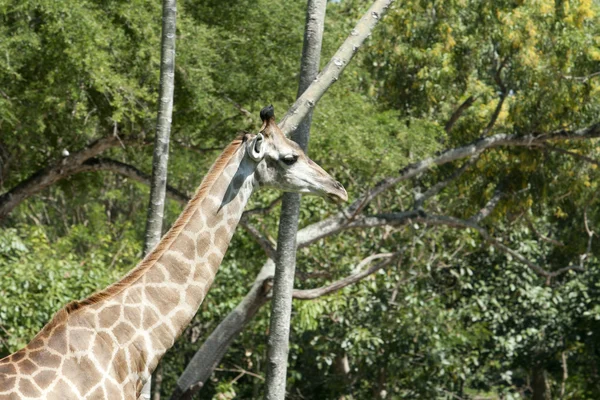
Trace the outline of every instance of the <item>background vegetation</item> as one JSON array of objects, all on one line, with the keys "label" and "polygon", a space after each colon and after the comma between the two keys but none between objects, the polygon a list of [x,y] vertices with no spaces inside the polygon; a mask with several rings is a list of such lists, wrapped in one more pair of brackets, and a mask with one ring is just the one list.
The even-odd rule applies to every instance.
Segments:
[{"label": "background vegetation", "polygon": [[[297,288],[317,288],[354,273],[360,260],[377,253],[398,253],[393,263],[353,285],[315,300],[294,302],[288,388],[291,399],[433,399],[600,398],[600,253],[599,170],[600,142],[587,138],[515,147],[495,147],[443,165],[389,187],[361,210],[359,216],[380,216],[386,221],[332,234],[298,251]],[[141,0],[0,0],[0,194],[0,330],[0,357],[23,347],[63,304],[103,288],[134,266],[141,257],[148,192],[144,177],[151,169],[160,51],[160,4]],[[600,4],[596,1],[405,1],[396,3],[348,68],[314,111],[310,156],[345,185],[353,201],[410,164],[484,137],[506,134],[539,138],[559,130],[572,131],[600,122]],[[280,116],[292,104],[296,93],[304,23],[304,1],[190,1],[178,3],[178,32],[175,100],[168,184],[191,194],[218,153],[241,130],[257,130],[259,108],[272,102]],[[191,325],[162,362],[164,395],[169,395],[183,369],[201,343],[246,293],[267,257],[253,235],[239,228],[211,291]],[[265,306],[241,334],[199,396],[203,398],[258,398],[262,396],[268,314]],[[370,2],[345,0],[328,5],[322,59],[325,64]],[[300,226],[308,226],[339,211],[320,199],[304,198]],[[46,172],[57,178],[34,185],[14,209],[2,212],[10,194]],[[251,216],[250,221],[272,243],[278,218],[276,212]],[[267,191],[256,193],[249,208],[265,207],[279,194]],[[101,139],[107,145],[75,165],[70,161]],[[180,201],[167,204],[167,227],[181,211]],[[419,212],[400,224],[384,217],[415,209]],[[439,182],[448,183],[438,192],[427,191]]]}]

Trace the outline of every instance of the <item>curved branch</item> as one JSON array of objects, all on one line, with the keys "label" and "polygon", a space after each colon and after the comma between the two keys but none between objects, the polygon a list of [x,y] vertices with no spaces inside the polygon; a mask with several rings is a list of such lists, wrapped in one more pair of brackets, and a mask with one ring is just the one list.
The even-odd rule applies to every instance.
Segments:
[{"label": "curved branch", "polygon": [[[453,228],[467,228],[476,230],[484,239],[499,250],[510,255],[527,266],[540,276],[550,279],[572,270],[582,272],[583,268],[576,266],[568,266],[555,271],[548,271],[528,259],[519,253],[498,241],[477,223],[491,214],[504,194],[498,190],[494,195],[479,212],[467,220],[446,216],[428,214],[420,210],[414,210],[403,212],[380,214],[372,216],[363,216],[341,225],[335,221],[323,225],[323,221],[309,226],[298,232],[298,247],[307,246],[319,238],[323,237],[325,232],[329,235],[342,230],[360,228],[368,228],[386,226],[401,226],[414,221],[434,225],[441,225]],[[302,234],[303,241],[300,240]]]},{"label": "curved branch", "polygon": [[284,134],[288,135],[296,129],[321,98],[331,85],[338,80],[339,76],[348,64],[364,41],[371,33],[373,29],[386,12],[393,0],[376,0],[360,20],[326,66],[322,70],[317,77],[295,102],[282,119],[279,125]]},{"label": "curved branch", "polygon": [[476,214],[469,218],[469,221],[476,223],[480,222],[484,219],[488,217],[495,208],[501,199],[506,194],[501,191],[497,189],[492,197],[480,211]]},{"label": "curved branch", "polygon": [[275,259],[276,252],[275,247],[271,241],[265,236],[253,225],[249,223],[244,213],[240,220],[240,224],[255,240],[263,250],[270,259]]},{"label": "curved branch", "polygon": [[488,124],[485,128],[483,132],[482,136],[486,136],[493,128],[496,123],[502,109],[507,94],[503,91],[500,95],[497,106],[496,106],[491,118]]},{"label": "curved branch", "polygon": [[470,159],[464,163],[461,167],[455,170],[449,177],[444,180],[437,183],[430,187],[425,193],[415,196],[415,203],[413,207],[417,209],[421,208],[426,200],[436,195],[446,187],[452,182],[457,179],[472,165],[478,160],[480,153],[477,153],[470,157]]},{"label": "curved branch", "polygon": [[600,76],[600,71],[593,73],[586,76],[579,76],[563,75],[563,78],[580,82],[585,83],[589,80],[595,77]]},{"label": "curved branch", "polygon": [[281,202],[283,197],[281,196],[280,196],[274,200],[265,207],[260,207],[248,210],[244,212],[244,215],[247,216],[256,215],[254,214],[264,215],[268,214]]},{"label": "curved branch", "polygon": [[451,131],[455,124],[465,111],[473,105],[477,98],[471,95],[455,110],[445,125],[444,130],[448,133]]},{"label": "curved branch", "polygon": [[39,170],[4,194],[0,195],[0,221],[6,217],[19,203],[48,187],[60,180],[75,173],[85,161],[101,153],[110,148],[119,146],[121,143],[117,135],[114,135],[101,138],[93,142],[83,149],[59,160],[53,164]]},{"label": "curved branch", "polygon": [[[80,164],[71,165],[59,171],[58,174],[52,171],[45,175],[39,172],[38,173],[41,177],[37,178],[31,177],[22,184],[28,183],[26,195],[20,197],[19,203],[44,189],[57,181],[79,173],[103,171],[109,171],[124,176],[141,183],[149,185],[150,181],[150,176],[131,165],[116,160],[105,158],[91,158]],[[184,205],[190,200],[190,197],[181,191],[167,184],[167,193],[168,197]],[[0,217],[6,216],[1,214],[1,210],[6,210],[9,206],[2,203],[2,197],[0,197]],[[9,191],[14,194],[16,192]]]},{"label": "curved branch", "polygon": [[[145,173],[133,166],[116,160],[105,158],[95,158],[87,161],[78,168],[73,171],[73,174],[85,172],[104,171],[113,172],[149,186],[151,177]],[[167,196],[176,201],[184,205],[191,200],[189,196],[180,190],[169,185],[167,185]]]},{"label": "curved branch", "polygon": [[225,147],[208,147],[204,148],[199,146],[195,146],[190,144],[185,143],[183,140],[179,139],[175,139],[171,141],[183,148],[203,155],[208,152],[217,151],[223,151]]},{"label": "curved branch", "polygon": [[600,123],[595,124],[575,131],[561,130],[545,134],[534,135],[500,134],[481,138],[464,146],[448,150],[437,157],[431,157],[409,165],[399,171],[401,175],[395,179],[401,181],[414,177],[434,166],[439,166],[458,159],[473,155],[486,149],[504,146],[529,147],[534,147],[542,143],[559,140],[583,140],[596,138],[600,138]]},{"label": "curved branch", "polygon": [[337,291],[345,287],[363,279],[368,276],[389,265],[395,260],[400,253],[385,253],[372,255],[364,259],[357,265],[356,269],[361,270],[366,265],[377,259],[386,258],[388,259],[369,268],[336,281],[326,286],[318,288],[301,290],[297,289],[293,291],[293,298],[301,300],[311,300]]},{"label": "curved branch", "polygon": [[414,212],[414,214],[408,213],[398,213],[382,214],[371,217],[367,217],[362,220],[362,226],[373,227],[387,225],[396,226],[404,225],[412,221],[422,222],[427,224],[445,226],[453,228],[462,228],[475,230],[487,241],[499,250],[510,255],[533,270],[538,275],[550,279],[572,270],[582,272],[585,270],[578,266],[569,266],[553,271],[548,271],[528,259],[516,251],[505,245],[500,242],[492,236],[482,227],[473,220],[464,220],[449,216],[427,214]]},{"label": "curved branch", "polygon": [[[476,140],[464,146],[450,149],[435,157],[430,157],[407,166],[401,170],[399,176],[386,178],[377,183],[372,189],[341,211],[326,219],[299,230],[297,242],[299,247],[305,247],[323,238],[334,234],[348,228],[358,227],[356,219],[362,209],[380,194],[401,182],[417,176],[435,166],[443,165],[463,158],[476,156],[487,149],[506,146],[538,148],[542,144],[553,141],[566,140],[588,140],[600,137],[600,122],[588,127],[573,131],[561,130],[546,134],[534,135],[498,134]],[[404,214],[416,214],[409,211]]]},{"label": "curved branch", "polygon": [[556,152],[567,155],[574,158],[590,163],[597,166],[600,166],[600,161],[597,160],[587,156],[580,154],[564,149],[546,144],[544,144],[540,146],[541,148]]},{"label": "curved branch", "polygon": [[[231,344],[237,336],[253,318],[261,307],[269,301],[275,267],[274,261],[267,259],[249,291],[243,299],[212,332],[195,354],[178,380],[176,388],[170,398],[172,400],[189,399],[203,387],[206,380],[210,377]],[[383,258],[387,259],[366,270],[342,279],[322,288],[306,290],[297,290],[293,291],[293,297],[302,300],[307,300],[331,293],[358,281],[387,266],[397,258],[398,253],[378,254],[367,257],[358,264],[356,269],[360,269],[374,260]]]},{"label": "curved branch", "polygon": [[226,316],[212,332],[193,357],[178,380],[176,388],[170,398],[171,400],[186,399],[191,399],[193,395],[203,387],[206,380],[210,377],[231,344],[237,336],[251,320],[261,307],[269,301],[267,295],[271,288],[270,284],[274,274],[276,264],[269,258],[263,266],[249,291],[239,304]]}]

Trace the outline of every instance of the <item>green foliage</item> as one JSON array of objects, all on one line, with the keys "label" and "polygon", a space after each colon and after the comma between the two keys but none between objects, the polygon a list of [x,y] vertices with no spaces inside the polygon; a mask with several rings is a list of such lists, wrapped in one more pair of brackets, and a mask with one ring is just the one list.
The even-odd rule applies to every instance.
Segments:
[{"label": "green foliage", "polygon": [[[468,219],[484,206],[499,186],[506,194],[483,226],[499,241],[550,272],[578,264],[585,269],[547,280],[488,243],[475,231],[430,226],[412,221],[406,226],[348,230],[299,251],[297,288],[320,287],[353,273],[359,261],[370,254],[402,251],[398,260],[383,270],[330,296],[294,304],[288,384],[289,398],[350,399],[529,398],[532,368],[545,369],[554,398],[575,399],[599,399],[600,263],[597,166],[554,149],[502,148],[486,151],[461,177],[423,205],[426,212]],[[396,4],[315,110],[309,155],[344,184],[353,199],[408,164],[470,142],[485,133],[541,134],[558,129],[572,129],[598,122],[600,110],[600,40],[600,11],[596,1],[468,1],[431,2],[411,0]],[[62,2],[46,0],[0,0],[0,188],[5,192],[42,167],[61,159],[61,150],[77,151],[94,139],[117,133],[125,145],[101,154],[150,172],[152,132],[155,124],[159,66],[160,7],[158,2],[81,0]],[[182,2],[178,5],[177,67],[169,183],[191,194],[218,153],[239,130],[257,130],[259,108],[273,102],[280,117],[296,97],[305,2],[237,1]],[[148,190],[145,186],[107,172],[73,175],[21,204],[4,220],[0,234],[0,357],[24,345],[67,302],[84,297],[119,278],[140,260]],[[189,327],[163,361],[163,394],[167,396],[197,347],[244,296],[264,261],[264,253],[248,234],[240,230],[235,236],[210,293]],[[235,342],[202,392],[202,398],[261,398],[263,381],[249,373],[263,375],[269,314],[266,306]],[[361,212],[367,215],[410,210],[415,195],[451,175],[464,160],[434,169],[381,195]],[[323,66],[371,2],[349,0],[329,3],[322,62]],[[338,207],[308,196],[303,201],[300,226],[317,222],[338,211]],[[570,152],[598,159],[600,151],[597,141],[552,143]],[[271,239],[276,237],[279,207],[266,215],[252,217],[252,222]],[[471,95],[476,99],[448,133],[443,129],[453,112]],[[269,190],[255,194],[248,208],[264,207],[280,195]],[[168,224],[178,216],[182,205],[170,201],[166,211]],[[504,100],[494,125],[486,130],[502,96]],[[563,356],[568,366],[568,379],[563,382]],[[240,112],[237,103],[254,116]]]},{"label": "green foliage", "polygon": [[[2,286],[0,290],[0,326],[3,332],[0,350],[0,354],[5,355],[24,346],[52,316],[55,312],[68,302],[91,294],[100,287],[106,286],[121,276],[128,268],[115,268],[115,261],[111,259],[111,252],[115,247],[112,238],[99,236],[83,227],[74,227],[69,236],[63,237],[56,242],[50,242],[43,229],[35,226],[21,226],[2,230],[0,236],[0,274],[2,278]],[[86,241],[86,237],[97,241],[93,248],[88,249],[84,258],[68,251],[77,247],[79,243]],[[123,242],[121,249],[124,256],[130,259],[138,255],[136,242]]]}]

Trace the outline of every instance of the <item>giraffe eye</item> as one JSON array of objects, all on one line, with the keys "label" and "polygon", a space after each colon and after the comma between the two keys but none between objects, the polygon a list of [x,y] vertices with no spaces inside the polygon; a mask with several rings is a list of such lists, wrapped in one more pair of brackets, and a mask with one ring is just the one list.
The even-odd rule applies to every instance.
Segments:
[{"label": "giraffe eye", "polygon": [[293,165],[298,159],[298,155],[285,155],[281,160],[283,163],[289,166]]}]

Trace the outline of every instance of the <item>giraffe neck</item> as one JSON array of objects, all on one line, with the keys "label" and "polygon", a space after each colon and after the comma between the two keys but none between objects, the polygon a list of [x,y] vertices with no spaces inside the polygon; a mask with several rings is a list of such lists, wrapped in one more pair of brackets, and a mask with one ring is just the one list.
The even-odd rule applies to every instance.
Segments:
[{"label": "giraffe neck", "polygon": [[[171,347],[197,311],[210,287],[254,186],[254,173],[256,165],[246,154],[243,141],[239,139],[230,144],[211,169],[195,195],[171,229],[141,263],[120,281],[82,301],[72,303],[57,313],[51,322],[23,349],[0,361],[0,394],[19,394],[34,398],[82,398],[86,396],[122,399],[136,399],[142,387],[167,349]],[[45,373],[35,373],[40,367]]]},{"label": "giraffe neck", "polygon": [[142,325],[152,340],[152,352],[147,357],[148,362],[144,372],[150,374],[166,350],[171,347],[196,313],[209,290],[253,189],[255,163],[248,158],[242,145],[214,182],[198,204],[190,209],[188,221],[181,221],[181,230],[143,277],[138,284],[126,290],[125,303],[128,296],[135,298],[141,294],[142,314]]},{"label": "giraffe neck", "polygon": [[139,305],[139,324],[146,337],[150,339],[150,345],[146,352],[141,351],[139,357],[142,361],[137,369],[144,379],[149,377],[161,357],[183,331],[195,314],[205,297],[212,283],[253,189],[255,163],[247,157],[243,145],[239,147],[209,187],[201,188],[174,226],[178,232],[170,238],[166,234],[164,243],[159,243],[154,251],[157,255],[149,254],[147,259],[157,258],[137,282],[124,290],[122,304],[126,305],[130,302]]}]

